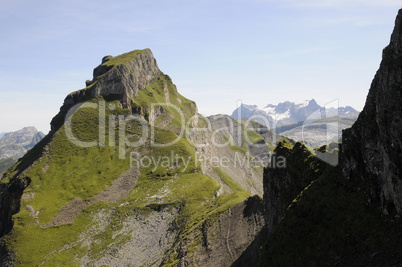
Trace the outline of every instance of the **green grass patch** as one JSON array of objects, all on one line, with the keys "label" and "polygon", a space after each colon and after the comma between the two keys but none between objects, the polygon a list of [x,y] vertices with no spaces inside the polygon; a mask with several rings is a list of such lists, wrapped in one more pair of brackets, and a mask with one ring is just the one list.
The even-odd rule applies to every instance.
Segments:
[{"label": "green grass patch", "polygon": [[230,189],[234,192],[248,192],[243,188],[236,182],[227,174],[221,169],[219,168],[214,168],[214,170],[225,184],[229,186]]},{"label": "green grass patch", "polygon": [[238,152],[240,152],[244,154],[247,154],[248,152],[247,150],[241,147],[239,147],[234,145],[230,145],[230,149],[233,151]]},{"label": "green grass patch", "polygon": [[146,51],[150,51],[150,49],[144,49],[142,50],[136,50],[125,53],[118,56],[112,57],[114,56],[109,56],[107,57],[107,61],[102,64],[102,65],[109,66],[115,66],[129,63],[130,62],[134,59],[140,54],[145,52]]},{"label": "green grass patch", "polygon": [[4,237],[5,242],[8,244],[8,248],[16,252],[14,257],[16,266],[36,266],[44,264],[40,266],[77,266],[81,265],[78,261],[74,261],[74,257],[79,247],[80,242],[77,242],[79,233],[84,230],[90,223],[92,219],[90,214],[86,212],[81,213],[72,224],[45,229],[39,229],[37,223],[34,218],[30,216],[26,210],[23,208],[21,212],[14,216],[15,222],[14,229],[11,234]]},{"label": "green grass patch", "polygon": [[249,129],[248,128],[245,132],[245,136],[246,140],[248,140],[252,143],[258,143],[264,140],[264,138],[258,133],[253,130]]},{"label": "green grass patch", "polygon": [[[154,82],[149,85],[143,90],[139,91],[137,96],[132,99],[135,105],[142,108],[144,117],[148,120],[154,120],[153,122],[155,126],[163,126],[163,128],[171,130],[178,133],[183,129],[185,129],[188,119],[196,114],[196,106],[194,102],[180,95],[177,90],[175,85],[172,82],[169,76],[165,75],[161,75],[156,78]],[[158,117],[154,119],[152,113],[159,113]],[[165,122],[168,121],[169,125]],[[167,102],[167,97],[168,99],[168,105]]]}]

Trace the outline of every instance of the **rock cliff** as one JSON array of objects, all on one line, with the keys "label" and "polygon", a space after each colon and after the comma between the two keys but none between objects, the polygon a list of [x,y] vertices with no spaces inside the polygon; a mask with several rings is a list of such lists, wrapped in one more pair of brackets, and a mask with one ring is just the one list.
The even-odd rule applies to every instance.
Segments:
[{"label": "rock cliff", "polygon": [[[215,222],[206,221],[202,228],[202,246],[198,246],[193,253],[187,253],[188,249],[185,246],[180,249],[184,254],[177,266],[231,266],[235,261],[240,260],[242,254],[255,239],[264,227],[264,223],[262,199],[257,196],[249,198],[245,201],[230,208],[219,216]],[[189,238],[187,245],[191,245],[194,239]],[[247,262],[249,265],[251,262]]]},{"label": "rock cliff", "polygon": [[380,66],[371,85],[364,108],[355,124],[343,133],[342,169],[345,176],[349,179],[369,186],[363,186],[369,200],[380,199],[383,214],[402,214],[402,174],[401,170],[402,158],[402,84],[402,11],[400,10],[395,23],[395,27],[391,37],[390,43],[383,51],[383,58]]},{"label": "rock cliff", "polygon": [[[401,211],[402,189],[400,168],[402,161],[402,119],[402,89],[402,9],[397,16],[395,28],[392,34],[390,43],[383,51],[383,58],[379,69],[375,76],[368,94],[365,106],[354,125],[343,132],[343,142],[341,146],[339,164],[335,166],[328,165],[311,155],[306,158],[295,149],[283,149],[281,145],[276,149],[287,154],[287,168],[281,171],[267,169],[264,173],[264,200],[266,208],[266,221],[270,231],[259,262],[261,266],[400,266],[402,262],[402,240],[398,237],[402,229]],[[318,152],[328,149],[323,147]]]},{"label": "rock cliff", "polygon": [[53,131],[62,125],[64,117],[69,109],[76,104],[92,99],[104,98],[106,100],[119,100],[122,108],[128,109],[132,109],[134,105],[132,98],[138,95],[138,92],[143,90],[154,81],[159,76],[163,74],[158,67],[157,63],[150,49],[137,50],[123,54],[117,57],[109,56],[103,57],[102,62],[99,66],[94,69],[93,74],[93,79],[86,81],[86,88],[72,93],[66,97],[58,115],[51,121],[51,128]]}]

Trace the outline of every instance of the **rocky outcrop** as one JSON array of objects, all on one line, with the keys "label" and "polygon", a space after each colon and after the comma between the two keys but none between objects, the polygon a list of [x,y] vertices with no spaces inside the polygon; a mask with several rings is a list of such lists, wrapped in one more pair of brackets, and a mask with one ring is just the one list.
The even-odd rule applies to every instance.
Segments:
[{"label": "rocky outcrop", "polygon": [[[264,223],[262,199],[257,196],[249,198],[245,201],[230,208],[219,216],[219,217],[212,225],[208,226],[208,222],[204,223],[202,235],[202,245],[199,245],[195,251],[187,256],[182,257],[178,266],[230,266],[236,261],[241,262],[241,257],[246,250],[253,242],[263,229]],[[248,262],[249,266],[253,266],[252,262]],[[254,256],[254,259],[259,258]],[[241,266],[240,264],[235,266]]]},{"label": "rocky outcrop", "polygon": [[57,129],[64,123],[64,117],[70,108],[76,104],[91,99],[96,99],[101,97],[107,100],[119,100],[122,108],[133,109],[132,97],[136,96],[139,91],[143,90],[158,76],[163,74],[158,67],[157,63],[150,49],[136,50],[116,57],[107,56],[102,59],[102,64],[95,68],[93,72],[93,79],[86,82],[87,87],[81,90],[71,93],[65,98],[64,103],[60,110],[59,114],[54,117],[51,123],[52,132]]},{"label": "rocky outcrop", "polygon": [[[178,234],[178,230],[175,226],[175,221],[180,210],[176,207],[168,205],[164,207],[159,207],[157,211],[140,212],[136,212],[132,215],[122,219],[120,223],[117,235],[120,238],[115,238],[114,242],[105,249],[107,250],[95,257],[94,253],[89,253],[79,260],[79,266],[162,266],[161,262],[166,252],[173,244]],[[113,212],[109,209],[105,209],[95,217],[96,223],[81,234],[84,241],[80,249],[84,249],[85,246],[91,246],[96,243],[96,235],[93,233],[102,233],[102,227],[104,228],[107,223],[113,220]],[[123,238],[127,239],[126,242],[122,242]]]},{"label": "rocky outcrop", "polygon": [[[38,144],[31,149],[19,160],[19,164],[12,170],[12,175],[7,172],[0,179],[0,237],[1,237],[9,233],[12,229],[14,224],[12,216],[20,211],[21,205],[21,198],[25,189],[31,182],[31,178],[25,176],[21,173],[33,163],[33,162],[41,157],[46,147],[40,145],[46,143],[46,139],[52,138],[49,134],[48,136],[43,138]],[[27,142],[30,145],[37,140],[38,136],[42,137],[42,132],[37,132],[32,139],[31,143]],[[20,140],[22,138],[16,138]]]},{"label": "rocky outcrop", "polygon": [[[91,98],[98,98],[99,96],[117,98],[121,101],[123,108],[129,107],[131,103],[130,99],[138,94],[138,92],[144,89],[154,78],[162,73],[159,69],[155,59],[150,49],[146,49],[142,50],[138,50],[119,56],[122,59],[116,60],[111,56],[104,57],[101,65],[94,69],[93,75],[93,79],[90,84],[91,88]],[[124,59],[125,57],[130,58],[127,60]]]},{"label": "rocky outcrop", "polygon": [[402,84],[402,10],[400,10],[396,20],[395,28],[392,34],[390,43],[383,51],[383,56],[381,64],[371,85],[364,108],[355,124],[343,134],[342,168],[344,175],[354,182],[361,184],[366,193],[368,202],[377,200],[381,201],[381,207],[384,214],[402,214],[402,174],[401,170],[402,158]]},{"label": "rocky outcrop", "polygon": [[11,181],[7,184],[0,184],[0,237],[10,232],[12,229],[14,223],[12,219],[12,216],[20,211],[20,203],[21,197],[25,188],[31,183],[31,179],[27,177],[21,179],[17,178]]}]

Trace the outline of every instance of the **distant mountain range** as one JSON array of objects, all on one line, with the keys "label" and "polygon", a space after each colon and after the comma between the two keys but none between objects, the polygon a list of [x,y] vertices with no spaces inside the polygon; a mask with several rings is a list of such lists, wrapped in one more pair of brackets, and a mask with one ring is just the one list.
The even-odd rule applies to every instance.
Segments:
[{"label": "distant mountain range", "polygon": [[283,102],[276,105],[269,104],[263,108],[260,108],[255,105],[249,105],[243,104],[232,113],[232,118],[237,119],[249,118],[254,117],[254,120],[263,122],[264,118],[269,121],[273,128],[281,127],[282,126],[296,124],[303,121],[322,119],[326,117],[339,116],[354,114],[358,114],[360,112],[349,106],[336,108],[330,107],[330,108],[318,105],[316,101],[314,99],[297,104],[296,103],[288,101]]},{"label": "distant mountain range", "polygon": [[270,104],[261,109],[255,105],[249,105],[243,104],[232,113],[232,118],[239,119],[250,118],[267,126],[275,132],[295,141],[302,141],[313,147],[318,147],[333,142],[340,142],[341,133],[343,129],[351,127],[358,117],[359,112],[350,106],[336,108],[332,107],[319,106],[316,101],[313,99],[300,104],[288,101],[274,105]]},{"label": "distant mountain range", "polygon": [[18,158],[22,157],[27,151],[29,149],[36,145],[45,135],[34,127],[26,127],[22,129],[14,132],[0,133],[0,174],[4,172],[16,162]]}]

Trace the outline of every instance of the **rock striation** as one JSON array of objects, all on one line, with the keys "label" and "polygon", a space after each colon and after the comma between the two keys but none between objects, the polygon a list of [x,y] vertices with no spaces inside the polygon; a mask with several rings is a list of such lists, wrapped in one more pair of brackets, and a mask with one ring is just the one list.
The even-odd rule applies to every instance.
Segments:
[{"label": "rock striation", "polygon": [[233,266],[232,263],[237,261],[242,263],[243,265],[238,263],[234,266],[246,266],[243,263],[252,266],[252,262],[249,257],[246,263],[242,258],[242,254],[255,239],[262,230],[264,226],[263,207],[261,198],[257,196],[253,196],[242,202],[230,208],[219,216],[216,222],[209,226],[205,223],[203,227],[202,236],[202,245],[197,248],[194,253],[183,257],[180,261],[178,266]]},{"label": "rock striation", "polygon": [[155,59],[150,49],[143,50],[135,50],[116,57],[108,56],[103,57],[102,62],[99,66],[94,69],[93,74],[93,79],[86,82],[86,87],[70,94],[66,97],[58,115],[51,121],[51,128],[53,132],[60,127],[64,121],[64,117],[71,107],[79,103],[92,99],[103,98],[106,100],[119,100],[122,108],[132,109],[134,105],[132,101],[133,97],[137,96],[138,92],[143,90],[159,76],[163,74],[159,68]]}]

